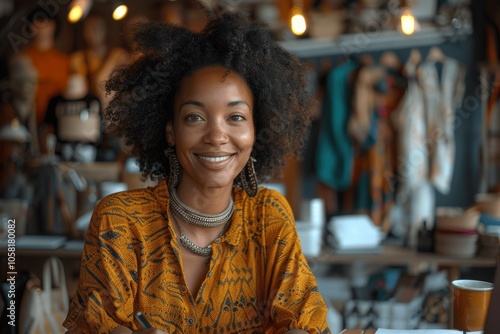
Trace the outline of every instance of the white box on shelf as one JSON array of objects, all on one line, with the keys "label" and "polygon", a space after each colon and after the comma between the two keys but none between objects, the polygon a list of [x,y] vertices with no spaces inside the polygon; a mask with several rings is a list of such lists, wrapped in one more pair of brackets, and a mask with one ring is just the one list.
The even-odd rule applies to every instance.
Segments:
[{"label": "white box on shelf", "polygon": [[317,256],[320,254],[322,245],[322,227],[315,226],[309,223],[301,221],[296,221],[296,227],[299,238],[301,243],[303,255],[311,257]]}]

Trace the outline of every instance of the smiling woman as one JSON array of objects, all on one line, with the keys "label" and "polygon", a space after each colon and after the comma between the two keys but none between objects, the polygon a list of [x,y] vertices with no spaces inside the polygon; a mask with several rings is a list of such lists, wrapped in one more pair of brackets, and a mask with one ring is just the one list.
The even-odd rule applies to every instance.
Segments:
[{"label": "smiling woman", "polygon": [[203,213],[216,213],[223,210],[231,193],[234,180],[243,169],[249,160],[253,145],[255,141],[255,129],[253,119],[253,94],[244,79],[234,72],[229,72],[225,67],[212,65],[202,68],[185,78],[180,85],[174,104],[174,120],[167,123],[167,138],[169,145],[177,147],[177,156],[184,172],[179,187],[179,195],[187,200],[215,188],[220,195],[224,188],[224,194],[216,197],[223,199],[220,204],[215,201],[205,201],[200,208]]},{"label": "smiling woman", "polygon": [[[141,333],[329,333],[326,321],[326,307],[300,246],[292,212],[285,198],[275,191],[258,187],[258,182],[279,176],[286,156],[300,151],[309,122],[308,97],[305,91],[304,69],[301,63],[272,40],[265,27],[234,13],[221,13],[211,18],[206,30],[198,34],[173,24],[145,24],[138,27],[136,40],[143,55],[136,62],[115,72],[105,86],[113,98],[106,111],[108,129],[132,146],[144,175],[160,181],[156,187],[113,194],[102,200],[94,211],[83,256],[80,283],[64,325],[73,333]],[[155,328],[143,331],[133,315],[140,311]]]}]

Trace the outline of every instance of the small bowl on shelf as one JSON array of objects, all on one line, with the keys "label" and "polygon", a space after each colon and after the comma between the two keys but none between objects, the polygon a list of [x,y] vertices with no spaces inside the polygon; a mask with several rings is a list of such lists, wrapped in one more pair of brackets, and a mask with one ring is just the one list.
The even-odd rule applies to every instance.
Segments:
[{"label": "small bowl on shelf", "polygon": [[478,237],[477,233],[475,234],[462,234],[444,233],[437,231],[435,239],[435,252],[439,254],[468,258],[472,257],[476,254],[477,248]]},{"label": "small bowl on shelf", "polygon": [[470,208],[465,210],[461,208],[457,207],[438,207],[436,210],[436,225],[437,229],[448,230],[450,229],[453,230],[457,229],[462,230],[476,230],[479,220],[480,214],[475,208]]}]

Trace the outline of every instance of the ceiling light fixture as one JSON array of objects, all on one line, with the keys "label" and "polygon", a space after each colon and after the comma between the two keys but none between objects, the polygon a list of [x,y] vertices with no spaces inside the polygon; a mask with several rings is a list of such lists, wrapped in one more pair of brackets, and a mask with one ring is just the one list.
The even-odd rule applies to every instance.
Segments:
[{"label": "ceiling light fixture", "polygon": [[115,21],[121,20],[125,18],[128,12],[128,8],[124,3],[120,2],[117,2],[114,4],[112,16]]},{"label": "ceiling light fixture", "polygon": [[294,3],[291,9],[290,14],[290,23],[292,32],[297,36],[301,36],[305,33],[307,29],[307,25],[305,17],[303,12],[302,3],[301,1],[294,1]]},{"label": "ceiling light fixture", "polygon": [[92,0],[73,0],[69,6],[69,11],[67,17],[68,22],[73,23],[79,22],[81,20],[86,17],[92,6]]},{"label": "ceiling light fixture", "polygon": [[408,7],[404,8],[403,8],[401,16],[401,30],[403,34],[407,35],[411,35],[416,31],[418,27],[418,23],[416,19],[413,14],[412,10]]}]

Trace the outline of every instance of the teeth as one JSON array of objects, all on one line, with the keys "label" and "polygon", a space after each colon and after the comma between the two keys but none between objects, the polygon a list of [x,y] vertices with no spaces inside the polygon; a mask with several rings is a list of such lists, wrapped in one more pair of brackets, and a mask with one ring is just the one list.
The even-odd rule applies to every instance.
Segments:
[{"label": "teeth", "polygon": [[210,162],[219,162],[227,160],[230,156],[212,157],[197,156],[201,159]]}]

